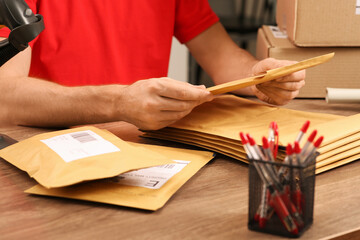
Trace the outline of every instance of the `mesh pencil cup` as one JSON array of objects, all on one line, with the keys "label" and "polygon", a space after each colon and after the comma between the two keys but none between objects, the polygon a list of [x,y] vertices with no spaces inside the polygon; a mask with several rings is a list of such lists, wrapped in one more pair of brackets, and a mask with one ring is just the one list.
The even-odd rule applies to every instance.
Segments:
[{"label": "mesh pencil cup", "polygon": [[287,164],[280,162],[273,162],[249,159],[249,198],[248,221],[248,227],[250,230],[272,234],[286,237],[295,238],[301,236],[311,225],[313,221],[314,194],[315,182],[315,166],[316,158],[318,154],[316,153],[301,164],[300,165],[294,164],[291,161]]}]

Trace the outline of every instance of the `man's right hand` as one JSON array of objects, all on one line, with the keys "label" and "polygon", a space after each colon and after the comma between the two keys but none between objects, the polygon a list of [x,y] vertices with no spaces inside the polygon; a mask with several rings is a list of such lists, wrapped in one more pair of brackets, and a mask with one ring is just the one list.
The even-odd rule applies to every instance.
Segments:
[{"label": "man's right hand", "polygon": [[213,100],[213,95],[202,86],[195,86],[188,83],[182,82],[168,78],[157,78],[155,79],[141,80],[123,88],[122,92],[116,102],[118,106],[119,119],[132,123],[142,130],[154,130],[162,128],[171,124],[182,118],[191,112],[193,108],[205,102]]},{"label": "man's right hand", "polygon": [[144,130],[157,129],[167,126],[188,114],[196,106],[206,101],[212,100],[214,96],[202,86],[197,86],[167,78],[141,80],[131,85],[120,85],[116,84],[95,86],[66,87],[53,82],[31,77],[28,76],[31,58],[31,48],[27,48],[10,60],[0,68],[0,88],[3,92],[0,96],[0,125],[7,125],[12,124],[28,126],[53,127],[64,127],[88,124],[118,121],[126,121]]}]

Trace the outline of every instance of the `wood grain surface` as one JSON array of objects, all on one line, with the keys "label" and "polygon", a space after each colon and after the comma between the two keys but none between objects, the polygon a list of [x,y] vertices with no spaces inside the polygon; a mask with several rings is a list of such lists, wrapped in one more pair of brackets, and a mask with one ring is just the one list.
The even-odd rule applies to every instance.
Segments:
[{"label": "wood grain surface", "polygon": [[[0,239],[156,239],[285,239],[276,236],[249,231],[247,227],[248,195],[248,166],[240,162],[217,154],[217,157],[204,167],[179,190],[162,209],[152,212],[97,203],[57,198],[36,196],[25,194],[24,190],[36,184],[28,175],[0,158]],[[302,235],[301,239],[357,239],[360,235],[360,160],[316,176],[314,218],[314,224]],[[296,100],[284,107],[289,108],[346,115],[359,113],[360,105],[327,105],[324,100]],[[138,136],[142,133],[132,125],[121,122],[95,125],[109,130],[125,140],[146,143],[191,148],[187,146],[164,141],[145,139]],[[22,140],[39,133],[55,130],[15,126],[0,127],[0,133],[5,134],[17,140]]]}]

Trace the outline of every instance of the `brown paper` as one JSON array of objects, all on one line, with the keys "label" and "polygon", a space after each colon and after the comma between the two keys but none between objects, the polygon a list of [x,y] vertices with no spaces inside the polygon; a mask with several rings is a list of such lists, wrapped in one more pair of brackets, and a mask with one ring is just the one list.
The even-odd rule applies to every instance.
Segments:
[{"label": "brown paper", "polygon": [[359,138],[360,140],[360,132],[353,134],[346,137],[342,139],[340,139],[332,143],[330,143],[324,146],[322,146],[317,150],[322,154],[323,154],[338,148],[344,145],[346,145],[353,142],[358,140]]},{"label": "brown paper", "polygon": [[339,161],[337,161],[328,165],[316,169],[316,174],[319,174],[341,166],[352,162],[357,160],[360,159],[360,154],[358,154],[348,157],[345,158]]},{"label": "brown paper", "polygon": [[344,151],[342,150],[331,156],[330,156],[323,160],[316,163],[317,167],[318,168],[334,163],[339,161],[359,154],[360,150],[360,146],[359,145]]},{"label": "brown paper", "polygon": [[205,139],[199,139],[191,137],[179,136],[172,136],[168,134],[165,135],[161,134],[153,133],[149,133],[148,137],[159,138],[166,140],[176,141],[179,142],[205,148],[209,150],[224,154],[232,157],[236,155],[236,159],[246,162],[248,162],[246,158],[246,155],[244,151],[242,146],[237,149],[227,144],[221,143],[220,141],[216,141]]},{"label": "brown paper", "polygon": [[263,74],[256,76],[229,82],[208,88],[207,90],[211,92],[212,94],[216,95],[225,93],[233,91],[253,85],[256,85],[262,83],[282,77],[298,71],[312,67],[326,62],[333,58],[334,53],[327,54],[305,60],[299,62],[294,64],[270,70]]},{"label": "brown paper", "polygon": [[[344,117],[342,117],[321,123],[317,122],[313,124],[309,130],[316,128],[320,134],[324,135],[324,140],[321,147],[327,146],[329,144],[335,143],[343,139],[351,136],[355,134],[360,132],[360,114],[355,114],[355,115]],[[283,140],[289,141],[293,138],[294,140],[297,133],[295,132],[284,137]]]},{"label": "brown paper", "polygon": [[360,146],[360,140],[359,140],[346,144],[340,146],[331,150],[332,151],[328,151],[325,153],[321,153],[317,158],[317,162],[319,162],[325,159],[329,159],[331,157],[335,155],[343,152],[347,152],[351,151],[351,149],[355,148],[359,146]]},{"label": "brown paper", "polygon": [[[0,156],[9,162],[27,173],[42,185],[48,188],[67,186],[84,181],[112,177],[131,170],[160,165],[173,162],[170,159],[160,153],[151,151],[139,145],[133,146],[122,140],[110,133],[93,127],[82,127],[77,128],[41,134],[22,141],[0,150]],[[71,157],[76,156],[88,156],[75,159],[69,161],[66,155],[61,155],[53,149],[46,145],[49,141],[52,143],[71,143],[70,147]],[[103,154],[89,155],[92,151],[102,151],[109,148],[111,151]]]},{"label": "brown paper", "polygon": [[[145,132],[144,136],[180,142],[197,146],[212,150],[245,162],[248,160],[244,157],[243,148],[239,136],[239,132],[250,133],[254,138],[259,146],[262,143],[261,138],[268,135],[268,131],[270,122],[274,121],[278,123],[280,136],[279,143],[279,151],[278,156],[282,159],[285,155],[285,146],[289,143],[293,143],[297,136],[302,125],[308,120],[310,121],[309,135],[314,129],[318,129],[318,137],[322,135],[325,140],[319,149],[320,155],[318,158],[319,166],[324,171],[330,169],[322,167],[326,165],[333,166],[338,166],[334,162],[344,162],[348,163],[354,154],[350,150],[359,146],[360,118],[360,114],[347,117],[337,115],[299,111],[270,106],[230,95],[224,95],[222,96],[217,96],[214,101],[203,104],[195,109],[187,116],[169,127],[154,131]],[[302,147],[308,136],[304,136],[300,144]],[[326,153],[322,157],[321,153]],[[331,158],[336,155],[339,157]]]},{"label": "brown paper", "polygon": [[[151,210],[156,210],[162,207],[179,188],[186,182],[209,161],[213,158],[213,153],[209,152],[182,149],[149,145],[143,145],[132,143],[130,144],[135,147],[141,146],[145,148],[149,151],[158,153],[164,155],[169,159],[185,161],[189,162],[182,170],[172,177],[163,185],[158,189],[151,189],[146,187],[132,186],[123,184],[121,178],[114,178],[88,182],[67,187],[59,188],[47,189],[39,185],[37,185],[25,191],[25,192],[34,194],[69,198],[117,205],[137,208]],[[168,164],[168,168],[172,165]]]},{"label": "brown paper", "polygon": [[180,129],[195,131],[222,137],[239,141],[239,131],[249,133],[253,136],[257,143],[260,143],[263,136],[268,134],[268,130],[270,122],[274,121],[278,124],[280,131],[280,136],[279,145],[286,146],[289,142],[293,142],[302,125],[308,120],[311,122],[311,126],[315,126],[335,120],[344,118],[346,117],[330,114],[316,113],[300,111],[271,106],[231,95],[218,96],[211,102],[204,103],[196,108],[188,115],[179,121],[169,127]]}]

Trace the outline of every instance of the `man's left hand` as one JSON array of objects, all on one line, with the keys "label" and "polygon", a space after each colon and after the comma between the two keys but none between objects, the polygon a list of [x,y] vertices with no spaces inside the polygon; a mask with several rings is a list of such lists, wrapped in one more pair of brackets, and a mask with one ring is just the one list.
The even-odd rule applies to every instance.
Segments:
[{"label": "man's left hand", "polygon": [[[271,81],[256,85],[251,87],[254,94],[261,100],[270,104],[279,105],[284,105],[289,102],[299,94],[299,90],[305,85],[305,69],[280,78]],[[296,61],[279,60],[272,58],[267,58],[260,61],[253,66],[252,71],[252,75],[258,75],[263,73],[271,69],[277,68],[296,63]]]}]

